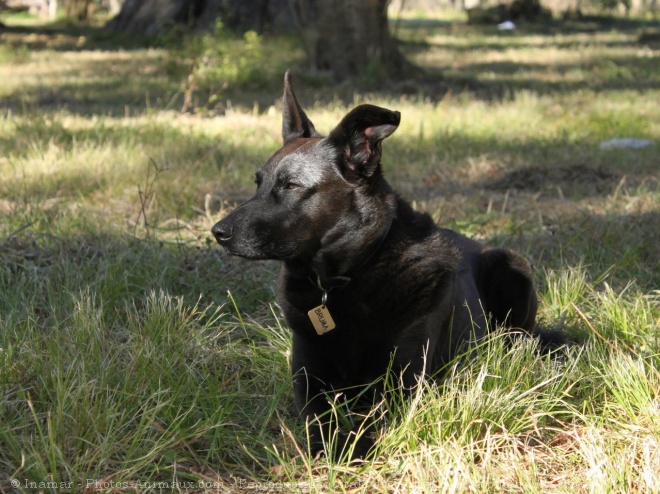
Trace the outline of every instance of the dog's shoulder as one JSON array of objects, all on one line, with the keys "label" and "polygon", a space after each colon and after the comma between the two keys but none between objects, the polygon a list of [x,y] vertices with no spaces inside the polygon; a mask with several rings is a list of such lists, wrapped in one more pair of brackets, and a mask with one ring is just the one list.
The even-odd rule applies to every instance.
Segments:
[{"label": "dog's shoulder", "polygon": [[372,286],[387,283],[397,294],[397,298],[405,299],[410,306],[430,304],[439,290],[449,289],[457,267],[461,264],[462,257],[460,251],[447,237],[428,214],[414,210],[406,201],[399,200],[396,217],[393,223],[389,237],[368,276],[364,282]]},{"label": "dog's shoulder", "polygon": [[399,198],[396,222],[401,225],[401,233],[403,248],[401,254],[403,258],[421,261],[425,260],[429,263],[442,266],[449,270],[459,263],[462,255],[462,250],[454,235],[459,235],[454,232],[438,227],[429,214],[414,210],[408,202]]}]

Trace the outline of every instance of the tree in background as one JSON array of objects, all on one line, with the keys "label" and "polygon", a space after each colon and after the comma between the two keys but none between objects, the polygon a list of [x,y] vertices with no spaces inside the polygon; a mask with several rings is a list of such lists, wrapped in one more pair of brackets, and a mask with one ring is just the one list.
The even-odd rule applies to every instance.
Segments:
[{"label": "tree in background", "polygon": [[302,38],[303,45],[311,66],[316,69],[330,71],[338,81],[351,76],[360,75],[403,77],[415,74],[418,70],[403,56],[389,30],[387,11],[390,0],[292,0],[291,5],[291,13]]},{"label": "tree in background", "polygon": [[405,77],[418,71],[401,53],[389,31],[387,9],[390,0],[126,0],[120,12],[106,26],[112,30],[133,33],[159,34],[176,24],[188,26],[192,29],[211,29],[219,18],[227,27],[242,30],[254,30],[260,33],[297,29],[300,34],[311,68],[331,72],[336,80],[358,75]]}]

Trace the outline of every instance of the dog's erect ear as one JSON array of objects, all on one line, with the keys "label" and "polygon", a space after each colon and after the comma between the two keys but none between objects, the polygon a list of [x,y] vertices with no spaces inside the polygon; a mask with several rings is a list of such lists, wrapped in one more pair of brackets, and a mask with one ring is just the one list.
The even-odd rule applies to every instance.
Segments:
[{"label": "dog's erect ear", "polygon": [[346,163],[352,172],[367,178],[371,177],[378,169],[382,152],[381,142],[396,130],[400,122],[400,112],[394,111],[368,104],[363,104],[350,111],[327,138],[331,144],[345,154]]},{"label": "dog's erect ear", "polygon": [[321,137],[316,131],[313,124],[308,118],[298,102],[293,90],[291,75],[288,69],[285,74],[284,83],[283,108],[283,114],[282,135],[284,144],[285,144],[297,138]]}]

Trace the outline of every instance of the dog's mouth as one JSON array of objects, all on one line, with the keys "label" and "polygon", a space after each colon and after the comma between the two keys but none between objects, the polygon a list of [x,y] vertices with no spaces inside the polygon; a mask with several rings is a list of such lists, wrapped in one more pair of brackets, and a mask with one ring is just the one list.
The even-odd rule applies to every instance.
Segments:
[{"label": "dog's mouth", "polygon": [[250,260],[267,260],[272,258],[255,252],[248,252],[237,250],[231,247],[226,245],[222,245],[223,249],[228,255],[245,259]]},{"label": "dog's mouth", "polygon": [[220,240],[216,236],[216,239],[225,252],[230,256],[237,257],[249,260],[276,260],[280,258],[268,251],[272,250],[264,247],[246,239],[239,239],[235,237]]}]

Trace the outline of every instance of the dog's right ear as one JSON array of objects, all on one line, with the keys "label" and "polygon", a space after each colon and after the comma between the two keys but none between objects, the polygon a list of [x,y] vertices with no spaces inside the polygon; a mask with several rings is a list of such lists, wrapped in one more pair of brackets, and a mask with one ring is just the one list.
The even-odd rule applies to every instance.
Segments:
[{"label": "dog's right ear", "polygon": [[290,71],[286,70],[284,81],[283,110],[282,134],[284,145],[297,138],[321,137],[315,129],[313,124],[308,118],[299,104],[295,95],[293,89]]},{"label": "dog's right ear", "polygon": [[343,162],[349,171],[360,177],[371,178],[380,168],[380,160],[382,152],[381,145],[382,141],[393,133],[397,128],[400,122],[400,112],[394,111],[368,104],[364,104],[357,107],[347,114],[344,118],[328,136],[329,142],[344,155]]}]

